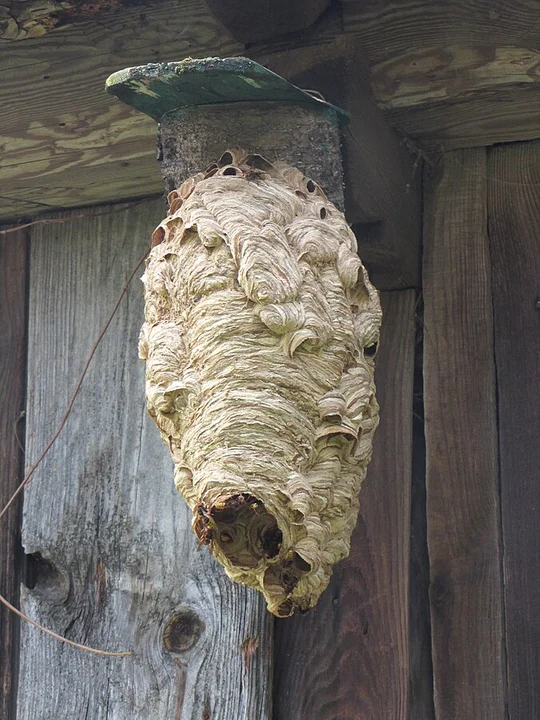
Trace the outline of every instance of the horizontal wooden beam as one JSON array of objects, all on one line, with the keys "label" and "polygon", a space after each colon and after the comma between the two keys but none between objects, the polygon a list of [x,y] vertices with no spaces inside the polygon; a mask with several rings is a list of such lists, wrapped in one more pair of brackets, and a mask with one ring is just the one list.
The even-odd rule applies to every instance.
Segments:
[{"label": "horizontal wooden beam", "polygon": [[[234,40],[199,0],[182,0],[180,9],[174,0],[161,0],[148,7],[125,4],[107,12],[107,23],[96,17],[49,29],[47,34],[17,42],[0,38],[0,107],[0,217],[12,218],[60,207],[71,207],[151,195],[161,191],[161,181],[155,157],[154,123],[111,101],[103,91],[104,79],[116,69],[149,62],[195,57],[249,54],[288,77],[320,91],[339,105],[348,106],[364,125],[375,129],[383,115],[408,145],[428,152],[540,137],[540,78],[537,73],[538,53],[525,49],[540,46],[536,3],[524,0],[509,6],[498,0],[432,2],[344,0],[341,5],[332,5],[310,28],[246,48]],[[379,220],[385,215],[373,196],[394,180],[378,169],[381,152],[368,141],[359,144],[366,157],[365,172],[349,174],[349,212],[353,221]],[[351,87],[359,76],[363,89],[366,83],[365,66],[371,73],[372,92],[383,114],[376,115],[368,92]],[[15,5],[1,0],[0,25]],[[381,228],[371,227],[366,234],[374,247]],[[363,99],[354,107],[351,93]],[[332,68],[333,58],[346,75]]]},{"label": "horizontal wooden beam", "polygon": [[378,103],[391,124],[399,128],[404,134],[417,139],[425,149],[438,147],[447,150],[469,146],[486,146],[496,143],[538,138],[540,134],[540,52],[528,48],[440,46],[433,48],[414,50],[374,65],[371,69],[374,92]]},{"label": "horizontal wooden beam", "polygon": [[2,72],[0,134],[0,217],[21,217],[56,208],[89,205],[121,199],[147,196],[163,192],[163,186],[156,157],[156,127],[153,121],[112,100],[104,91],[105,78],[112,72],[127,66],[188,56],[237,55],[244,49],[229,36],[198,0],[183,0],[181,14],[174,0],[162,0],[146,12],[142,6],[129,6],[108,15],[106,26],[94,19],[52,31],[46,35],[18,42],[0,40],[0,68]]},{"label": "horizontal wooden beam", "polygon": [[431,0],[341,0],[343,26],[346,33],[356,36],[371,66],[393,58],[403,56],[413,49],[459,46],[472,48],[491,47],[539,47],[540,27],[538,20],[538,3],[534,0],[448,0],[439,3]]}]

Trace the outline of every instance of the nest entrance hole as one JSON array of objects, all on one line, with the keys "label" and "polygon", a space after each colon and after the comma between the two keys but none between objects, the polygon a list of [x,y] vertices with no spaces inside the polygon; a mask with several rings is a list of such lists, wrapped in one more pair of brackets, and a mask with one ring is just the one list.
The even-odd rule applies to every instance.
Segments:
[{"label": "nest entrance hole", "polygon": [[217,498],[210,507],[198,506],[194,529],[202,544],[215,544],[234,566],[249,568],[256,567],[262,559],[271,559],[278,555],[282,541],[282,534],[273,515],[267,511],[263,503],[251,494],[236,494]]}]

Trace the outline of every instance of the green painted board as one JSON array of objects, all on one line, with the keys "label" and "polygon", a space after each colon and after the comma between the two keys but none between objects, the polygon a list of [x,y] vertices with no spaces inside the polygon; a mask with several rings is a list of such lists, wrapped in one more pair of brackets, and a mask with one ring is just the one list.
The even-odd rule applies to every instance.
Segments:
[{"label": "green painted board", "polygon": [[223,58],[189,59],[177,62],[149,64],[125,69],[112,74],[106,81],[106,90],[126,104],[146,114],[160,122],[165,114],[185,107],[240,102],[287,102],[334,110],[342,121],[346,121],[348,117],[344,111],[321,100],[293,85],[261,65],[246,57]]}]

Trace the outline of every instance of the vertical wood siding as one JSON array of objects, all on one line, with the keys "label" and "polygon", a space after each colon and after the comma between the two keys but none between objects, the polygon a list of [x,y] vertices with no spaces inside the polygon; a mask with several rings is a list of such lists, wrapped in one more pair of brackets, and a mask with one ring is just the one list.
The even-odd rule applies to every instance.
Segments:
[{"label": "vertical wood siding", "polygon": [[408,717],[409,666],[408,605],[412,423],[416,294],[413,290],[382,294],[384,319],[376,372],[377,394],[381,409],[381,420],[374,443],[374,453],[362,491],[360,518],[353,537],[350,557],[336,568],[331,584],[316,608],[306,615],[276,622],[275,689],[275,720],[330,720],[336,718],[390,718],[400,720]]},{"label": "vertical wood siding", "polygon": [[492,264],[496,370],[499,405],[499,427],[505,594],[506,640],[508,675],[508,708],[510,720],[540,718],[540,142],[514,144],[493,148],[488,155],[489,198],[489,229]]},{"label": "vertical wood siding", "polygon": [[461,719],[503,720],[504,712],[503,624],[496,398],[490,263],[487,230],[487,168],[485,148],[446,153],[439,179],[427,178],[428,191],[424,245],[423,289],[425,306],[424,363],[427,510],[434,687],[436,717],[442,720]]},{"label": "vertical wood siding", "polygon": [[[24,500],[23,543],[30,556],[22,603],[28,614],[71,639],[110,650],[133,650],[128,659],[98,657],[59,644],[24,624],[21,631],[18,720],[509,720],[540,718],[540,142],[445,153],[440,172],[425,177],[423,380],[426,440],[426,517],[418,507],[410,508],[416,301],[414,290],[383,294],[385,319],[377,365],[381,419],[349,559],[337,567],[329,588],[313,612],[274,623],[259,596],[229,581],[205,549],[197,551],[189,514],[173,487],[172,464],[144,408],[144,366],[137,359],[137,333],[142,319],[142,290],[137,279],[126,297],[94,361],[63,434],[36,474]],[[32,228],[28,353],[27,463],[30,464],[53,434],[87,356],[125,281],[164,211],[161,201],[91,211],[87,218],[62,215],[63,222]],[[24,396],[25,235],[0,237],[0,494],[4,500],[18,480],[21,463],[14,430]],[[17,678],[17,625],[0,609],[2,718],[13,720],[13,687]],[[2,591],[16,598],[17,512],[0,526]],[[426,646],[431,631],[433,699]],[[424,503],[421,476],[411,501]],[[430,593],[416,579],[429,573]],[[414,524],[414,551],[419,555],[411,560],[410,533]],[[426,525],[428,558],[422,550]]]},{"label": "vertical wood siding", "polygon": [[[27,238],[25,230],[0,236],[0,508],[4,506],[22,479],[22,456],[17,437],[24,425],[20,422],[24,404],[25,350],[25,322],[27,259]],[[0,605],[0,717],[4,720],[15,719],[14,697],[16,686],[18,646],[18,620]],[[21,502],[16,502],[0,523],[0,593],[13,603],[17,605],[20,576],[19,537],[19,519]]]},{"label": "vertical wood siding", "polygon": [[[272,624],[260,595],[230,582],[206,550],[197,551],[188,510],[174,488],[170,458],[145,410],[143,363],[137,359],[137,338],[142,319],[142,287],[135,280],[94,360],[66,428],[36,474],[24,499],[23,543],[27,553],[34,554],[34,588],[23,590],[23,607],[31,617],[71,639],[108,650],[133,650],[131,658],[100,658],[63,645],[26,625],[22,628],[19,717],[29,720],[204,718],[208,720],[257,720],[270,717],[272,640]],[[129,210],[76,219],[67,214],[63,224],[39,226],[32,233],[28,376],[28,462],[32,461],[53,433],[92,346],[138,258],[148,246],[151,232],[165,211],[161,200],[138,205]],[[244,657],[245,641],[257,648],[251,657]],[[168,642],[173,651],[164,648],[163,635],[168,622]]]}]

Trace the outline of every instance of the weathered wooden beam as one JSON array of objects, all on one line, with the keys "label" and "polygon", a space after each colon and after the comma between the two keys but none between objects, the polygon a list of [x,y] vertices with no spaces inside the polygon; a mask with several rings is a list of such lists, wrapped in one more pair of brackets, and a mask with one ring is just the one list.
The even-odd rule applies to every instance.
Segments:
[{"label": "weathered wooden beam", "polygon": [[[271,717],[272,622],[257,593],[232,584],[206,551],[199,551],[191,529],[191,514],[174,488],[169,455],[145,410],[143,366],[137,356],[137,342],[143,314],[141,287],[135,281],[97,352],[66,427],[29,485],[25,498],[23,545],[33,559],[34,571],[22,592],[24,609],[33,618],[74,640],[110,650],[133,650],[129,658],[104,658],[64,646],[25,623],[22,629],[19,718],[87,718],[168,720],[172,718],[256,719]],[[164,212],[162,200],[131,206],[97,209],[81,219],[78,213],[66,213],[57,224],[37,225],[32,232],[29,329],[27,461],[32,462],[54,432],[93,343]]]},{"label": "weathered wooden beam", "polygon": [[[26,230],[0,235],[0,323],[1,331],[0,354],[0,509],[4,507],[22,479],[22,451],[20,443],[24,441],[24,425],[21,414],[24,408],[26,345],[26,293],[28,245]],[[13,720],[16,716],[15,705],[18,663],[19,620],[2,605],[0,609],[0,717],[6,720]],[[21,502],[16,502],[0,523],[0,593],[12,603],[17,604],[21,574],[20,531],[20,518]]]},{"label": "weathered wooden beam", "polygon": [[103,92],[103,79],[118,67],[186,57],[224,56],[238,54],[244,48],[224,32],[219,23],[198,0],[183,0],[181,10],[173,0],[162,0],[148,8],[137,5],[123,7],[120,13],[108,13],[106,26],[94,19],[56,29],[44,36],[17,42],[0,39],[0,68],[2,72],[0,134],[0,217],[6,218],[39,213],[55,208],[96,204],[126,198],[143,197],[162,192],[163,187],[156,156],[154,125],[151,120],[119,104],[113,105]]},{"label": "weathered wooden beam", "polygon": [[435,3],[430,0],[379,1],[344,0],[342,6],[344,31],[354,36],[366,57],[372,73],[374,94],[390,124],[418,142],[422,148],[447,150],[536,138],[540,137],[540,79],[537,70],[539,60],[540,34],[537,2],[530,0],[509,3],[502,0],[476,0],[472,2],[457,0]]},{"label": "weathered wooden beam", "polygon": [[328,7],[330,0],[296,0],[292,3],[288,0],[260,0],[256,2],[249,0],[203,0],[212,13],[235,39],[243,43],[251,43],[302,30],[312,25]]},{"label": "weathered wooden beam", "polygon": [[[2,72],[0,133],[2,193],[0,199],[0,217],[13,217],[57,207],[75,206],[148,195],[161,190],[158,168],[150,170],[155,151],[153,125],[127,108],[110,106],[101,94],[102,78],[118,67],[185,57],[228,56],[247,52],[243,45],[233,40],[211,13],[197,0],[183,0],[181,8],[172,0],[162,0],[148,8],[123,5],[121,13],[108,12],[106,28],[99,19],[81,21],[20,42],[0,39],[0,68]],[[540,91],[534,63],[540,40],[536,3],[527,0],[509,5],[501,0],[479,0],[473,4],[455,0],[439,4],[424,0],[402,2],[350,0],[330,9],[309,29],[276,38],[265,46],[260,43],[249,48],[249,55],[260,62],[283,51],[299,51],[294,57],[308,74],[309,64],[299,59],[303,53],[316,66],[336,39],[348,36],[362,57],[362,64],[373,72],[372,91],[388,122],[421,148],[445,150],[539,137]],[[292,67],[281,73],[292,78]],[[334,101],[345,106],[345,96]]]},{"label": "weathered wooden beam", "polygon": [[375,103],[361,50],[352,38],[341,38],[329,44],[266,54],[262,57],[266,65],[300,87],[315,89],[330,102],[339,104],[350,114],[350,120],[343,130],[345,179],[346,214],[358,237],[360,253],[376,286],[383,290],[420,286],[421,199],[421,165],[419,156],[411,153],[405,139],[399,137],[385,120]]},{"label": "weathered wooden beam", "polygon": [[540,695],[538,681],[540,669],[540,535],[538,526],[540,449],[540,294],[538,282],[540,275],[540,238],[538,230],[540,223],[540,141],[493,148],[488,154],[487,172],[488,184],[490,254],[492,265],[495,357],[499,408],[498,416],[504,577],[508,717],[513,718],[540,717]]},{"label": "weathered wooden beam", "polygon": [[381,350],[377,357],[376,380],[381,411],[381,422],[375,438],[373,456],[362,491],[359,522],[353,535],[350,557],[337,567],[329,587],[317,607],[308,614],[276,622],[274,717],[278,720],[332,720],[336,718],[369,718],[400,719],[408,717],[409,687],[409,560],[413,392],[416,292],[411,291],[382,293],[384,319],[381,336]]},{"label": "weathered wooden beam", "polygon": [[490,259],[487,226],[487,188],[488,176],[485,147],[446,154],[440,176],[426,178],[425,240],[423,260],[424,330],[424,383],[425,405],[427,528],[431,580],[430,593],[435,714],[441,718],[505,718],[505,692],[503,627],[503,594],[497,436],[497,419]]},{"label": "weathered wooden beam", "polygon": [[537,47],[540,30],[538,23],[538,6],[536,0],[517,0],[511,4],[503,0],[475,0],[471,3],[464,0],[446,0],[440,3],[429,0],[402,0],[398,3],[394,0],[342,0],[343,25],[346,32],[355,35],[362,46],[371,64],[377,64],[391,58],[405,55],[413,49],[444,47],[450,45],[458,45],[464,48],[501,47]]},{"label": "weathered wooden beam", "polygon": [[540,76],[537,69],[540,64],[540,52],[526,48],[444,46],[411,51],[371,66],[374,93],[379,106],[391,124],[419,142],[423,148],[448,150],[466,146],[486,146],[496,143],[537,138],[540,134]]}]

